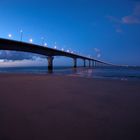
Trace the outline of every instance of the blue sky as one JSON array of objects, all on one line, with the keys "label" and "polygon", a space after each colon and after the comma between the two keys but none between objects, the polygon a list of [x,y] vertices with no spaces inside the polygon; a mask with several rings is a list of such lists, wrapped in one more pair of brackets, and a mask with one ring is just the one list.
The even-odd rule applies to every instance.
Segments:
[{"label": "blue sky", "polygon": [[[31,37],[34,43],[38,44],[42,43],[41,37],[45,37],[45,41],[49,47],[53,47],[56,45],[58,49],[64,48],[66,51],[67,49],[86,55],[90,55],[99,59],[116,64],[140,65],[140,0],[84,0],[20,0],[1,0],[0,9],[0,38],[8,38],[8,34],[12,34],[12,39],[19,40],[20,38],[20,30],[23,29],[23,40],[27,43]],[[46,65],[46,61],[41,57],[40,59],[38,55],[32,55],[25,53],[10,52],[4,51],[0,51],[0,62],[1,66],[10,65]],[[57,64],[70,64],[71,59],[67,58],[60,57],[54,62]],[[8,61],[10,60],[17,60],[16,62]],[[2,62],[4,58],[6,61]]]}]

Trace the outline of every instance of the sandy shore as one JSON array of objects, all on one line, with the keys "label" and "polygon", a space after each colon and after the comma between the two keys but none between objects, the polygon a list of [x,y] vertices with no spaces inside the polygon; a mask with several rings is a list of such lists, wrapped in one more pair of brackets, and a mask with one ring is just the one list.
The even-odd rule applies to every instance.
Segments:
[{"label": "sandy shore", "polygon": [[0,75],[0,140],[139,140],[140,138],[139,134],[140,128],[140,82],[123,81],[115,80],[99,80],[76,77],[56,76],[34,75]]}]

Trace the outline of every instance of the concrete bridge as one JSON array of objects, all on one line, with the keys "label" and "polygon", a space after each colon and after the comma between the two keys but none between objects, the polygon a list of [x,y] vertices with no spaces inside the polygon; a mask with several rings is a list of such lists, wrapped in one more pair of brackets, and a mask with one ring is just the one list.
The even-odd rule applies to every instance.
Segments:
[{"label": "concrete bridge", "polygon": [[69,52],[67,52],[51,48],[46,47],[41,45],[33,44],[19,41],[11,40],[0,38],[0,50],[8,50],[15,51],[28,52],[38,54],[45,55],[48,61],[48,70],[51,71],[53,70],[53,62],[54,56],[62,56],[69,57],[73,59],[73,67],[77,68],[77,59],[82,59],[83,61],[83,66],[86,67],[86,61],[90,61],[89,62],[88,66],[90,67],[91,65],[96,67],[97,63],[101,65],[113,65],[99,60],[95,59],[80,55]]}]

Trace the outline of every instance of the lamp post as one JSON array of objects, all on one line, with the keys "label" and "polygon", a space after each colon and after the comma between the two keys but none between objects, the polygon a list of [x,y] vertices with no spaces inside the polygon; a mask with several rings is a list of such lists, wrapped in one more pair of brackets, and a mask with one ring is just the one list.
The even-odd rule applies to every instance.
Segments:
[{"label": "lamp post", "polygon": [[23,32],[24,31],[20,30],[20,40],[22,43],[23,36]]}]

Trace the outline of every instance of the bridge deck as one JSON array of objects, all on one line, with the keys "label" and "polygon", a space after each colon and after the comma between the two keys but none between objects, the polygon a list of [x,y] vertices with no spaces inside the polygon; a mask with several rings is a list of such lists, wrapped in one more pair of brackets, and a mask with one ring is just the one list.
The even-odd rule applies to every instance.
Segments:
[{"label": "bridge deck", "polygon": [[[52,62],[50,62],[54,59],[50,59],[50,57],[57,56],[64,56],[69,57],[74,59],[74,64],[75,62],[74,66],[76,64],[75,59],[83,59],[85,64],[85,60],[92,61],[107,65],[113,65],[93,58],[91,58],[84,56],[73,53],[67,52],[60,50],[55,49],[43,46],[35,44],[29,43],[18,41],[6,39],[0,38],[0,50],[7,50],[16,51],[27,52],[39,54],[47,56],[45,57],[49,56],[49,63],[52,64]],[[90,66],[90,63],[89,64]]]}]

